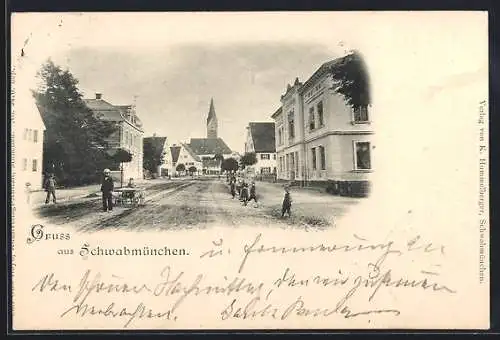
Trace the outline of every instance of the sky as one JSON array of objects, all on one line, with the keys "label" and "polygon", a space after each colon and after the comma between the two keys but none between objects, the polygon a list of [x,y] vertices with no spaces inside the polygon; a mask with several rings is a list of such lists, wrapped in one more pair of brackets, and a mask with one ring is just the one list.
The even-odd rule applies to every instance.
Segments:
[{"label": "sky", "polygon": [[310,77],[321,64],[341,55],[345,46],[340,38],[325,33],[324,25],[332,25],[331,16],[317,15],[316,26],[305,25],[311,18],[300,15],[279,16],[269,13],[256,16],[235,12],[231,16],[206,13],[152,14],[142,16],[123,14],[39,14],[30,20],[20,16],[14,20],[23,23],[14,26],[13,33],[23,38],[24,58],[38,67],[48,58],[72,73],[79,81],[79,88],[86,98],[93,98],[96,92],[102,93],[103,99],[115,105],[131,104],[135,98],[138,116],[142,120],[145,136],[157,135],[166,136],[171,144],[186,141],[191,137],[206,137],[206,119],[211,98],[213,98],[219,127],[219,134],[234,151],[243,152],[246,138],[246,127],[250,121],[273,121],[270,117],[280,105],[280,97],[284,92],[288,83],[293,83],[296,77],[303,81]]},{"label": "sky", "polygon": [[246,125],[251,121],[273,121],[270,117],[280,105],[280,96],[285,90],[287,83],[293,82],[296,76],[302,79],[309,76],[324,62],[332,58],[324,46],[313,44],[291,44],[253,43],[216,44],[201,43],[172,45],[162,51],[148,51],[140,50],[132,52],[101,48],[86,48],[70,49],[64,56],[67,66],[80,82],[80,89],[85,93],[85,97],[93,97],[96,92],[102,93],[104,99],[114,104],[129,104],[136,95],[137,112],[144,125],[145,135],[155,134],[168,137],[172,143],[184,141],[190,137],[206,137],[206,121],[210,101],[213,97],[219,128],[219,134],[233,150],[240,151],[244,149]]},{"label": "sky", "polygon": [[[186,12],[182,13],[15,13],[12,18],[12,49],[15,84],[35,84],[35,73],[48,58],[71,71],[80,82],[79,87],[87,99],[99,92],[112,104],[131,104],[137,95],[137,112],[144,125],[145,135],[165,135],[172,144],[206,135],[206,118],[212,97],[219,122],[219,134],[234,151],[243,151],[247,124],[251,121],[271,121],[270,115],[279,107],[281,95],[297,76],[303,82],[323,63],[344,54],[348,49],[356,49],[364,55],[372,83],[373,99],[372,116],[376,117],[373,123],[384,127],[385,131],[379,138],[393,139],[402,132],[395,120],[405,118],[409,109],[408,103],[426,104],[429,92],[437,95],[436,89],[447,89],[451,85],[466,84],[487,72],[488,62],[485,12],[289,12],[245,13]],[[419,116],[432,114],[431,108],[419,109]],[[446,100],[446,96],[440,91],[440,100]],[[407,138],[407,130],[402,137]]]}]

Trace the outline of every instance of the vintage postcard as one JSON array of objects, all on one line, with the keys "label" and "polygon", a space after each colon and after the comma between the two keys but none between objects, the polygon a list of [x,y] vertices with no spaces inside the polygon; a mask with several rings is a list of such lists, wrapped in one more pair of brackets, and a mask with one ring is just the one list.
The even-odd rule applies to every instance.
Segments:
[{"label": "vintage postcard", "polygon": [[435,12],[226,12],[128,13],[12,13],[12,104],[11,121],[12,157],[12,324],[15,331],[64,330],[357,329],[489,329],[489,273],[488,12]]}]

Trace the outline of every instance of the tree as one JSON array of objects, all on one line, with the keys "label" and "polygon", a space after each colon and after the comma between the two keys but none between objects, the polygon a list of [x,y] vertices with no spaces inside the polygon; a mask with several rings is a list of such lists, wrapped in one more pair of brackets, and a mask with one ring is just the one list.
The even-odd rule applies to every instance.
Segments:
[{"label": "tree", "polygon": [[123,186],[123,163],[131,162],[132,160],[132,154],[128,151],[124,149],[120,148],[116,149],[115,149],[113,154],[111,158],[116,162],[120,164],[120,169],[121,177],[120,175],[121,181],[121,186]]},{"label": "tree", "polygon": [[218,154],[215,154],[213,159],[217,161],[218,162],[218,166],[220,170],[222,163],[224,160],[224,158],[222,154],[220,153],[216,153]]},{"label": "tree", "polygon": [[192,174],[191,175],[197,172],[197,168],[194,166],[190,166],[192,167],[189,167],[188,171]]},{"label": "tree", "polygon": [[361,55],[356,51],[354,51],[339,60],[340,61],[332,66],[329,71],[334,80],[338,82],[336,85],[336,91],[344,96],[345,100],[349,106],[356,110],[361,107],[367,106],[371,104],[370,81],[365,63]]},{"label": "tree", "polygon": [[246,166],[250,166],[253,165],[257,163],[257,160],[256,153],[252,152],[250,153],[246,153],[241,157],[240,162],[241,167],[243,170]]},{"label": "tree", "polygon": [[221,164],[221,170],[226,171],[237,171],[239,167],[238,161],[236,159],[232,158],[228,158],[224,160],[223,160]]},{"label": "tree", "polygon": [[49,59],[37,73],[39,84],[38,88],[32,91],[46,128],[44,139],[44,159],[43,168],[45,172],[54,172],[62,185],[79,185],[98,181],[103,168],[110,166],[110,160],[106,152],[108,145],[107,138],[118,129],[115,124],[98,119],[86,105],[78,88],[78,80],[67,70],[63,70]]},{"label": "tree", "polygon": [[159,146],[154,143],[149,139],[145,139],[143,146],[143,167],[148,170],[152,173],[156,173],[158,166],[164,163],[165,152],[159,148]]},{"label": "tree", "polygon": [[178,172],[182,172],[186,171],[186,169],[185,165],[181,163],[180,165],[179,163],[176,167],[176,171]]}]

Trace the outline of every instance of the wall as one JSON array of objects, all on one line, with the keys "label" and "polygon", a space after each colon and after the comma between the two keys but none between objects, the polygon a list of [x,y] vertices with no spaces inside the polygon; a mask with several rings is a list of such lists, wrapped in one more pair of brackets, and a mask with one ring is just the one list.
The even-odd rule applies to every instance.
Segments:
[{"label": "wall", "polygon": [[127,122],[121,122],[120,125],[121,129],[120,136],[120,147],[129,150],[132,154],[132,161],[127,163],[123,163],[124,173],[124,178],[128,180],[130,178],[139,179],[143,179],[143,132],[132,126]]},{"label": "wall", "polygon": [[[36,126],[36,122],[31,122],[35,124],[27,126],[25,123],[17,129],[16,143],[15,147],[16,161],[15,175],[17,180],[21,182],[23,187],[27,181],[31,184],[31,190],[38,190],[42,189],[43,179],[42,171],[43,165],[43,144],[44,126]],[[31,138],[26,138],[25,137],[25,129],[37,130],[37,143],[33,139],[33,132],[31,132]],[[33,171],[33,160],[36,160],[36,171]],[[26,159],[26,169],[24,169],[24,162]],[[30,122],[29,120],[25,120],[25,122]],[[26,137],[30,137],[28,133]]]}]

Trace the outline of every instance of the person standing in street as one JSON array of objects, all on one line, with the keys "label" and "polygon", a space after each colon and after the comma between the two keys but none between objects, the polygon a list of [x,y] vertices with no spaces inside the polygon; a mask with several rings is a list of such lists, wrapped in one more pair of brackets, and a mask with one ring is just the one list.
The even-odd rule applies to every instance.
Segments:
[{"label": "person standing in street", "polygon": [[232,197],[232,199],[234,199],[236,195],[235,181],[236,180],[232,178],[230,181],[230,190]]},{"label": "person standing in street", "polygon": [[240,200],[243,202],[244,206],[246,206],[248,202],[248,184],[244,181],[243,180],[241,192],[241,196]]},{"label": "person standing in street", "polygon": [[44,188],[47,193],[46,197],[45,204],[48,204],[50,201],[51,195],[52,197],[54,205],[56,202],[56,194],[55,196],[56,184],[55,177],[53,173],[50,173],[47,177],[44,184]]},{"label": "person standing in street", "polygon": [[255,182],[253,181],[250,188],[250,195],[248,201],[250,202],[252,199],[256,202],[254,203],[257,203],[256,192]]},{"label": "person standing in street", "polygon": [[285,193],[283,202],[282,207],[282,216],[283,218],[286,212],[290,218],[291,216],[291,205],[292,201],[291,196],[289,191],[289,187],[288,185],[284,187]]},{"label": "person standing in street", "polygon": [[104,170],[104,175],[101,186],[102,197],[103,207],[103,211],[112,211],[113,207],[112,197],[112,193],[114,189],[114,184],[113,180],[111,176],[111,172],[108,168]]}]

